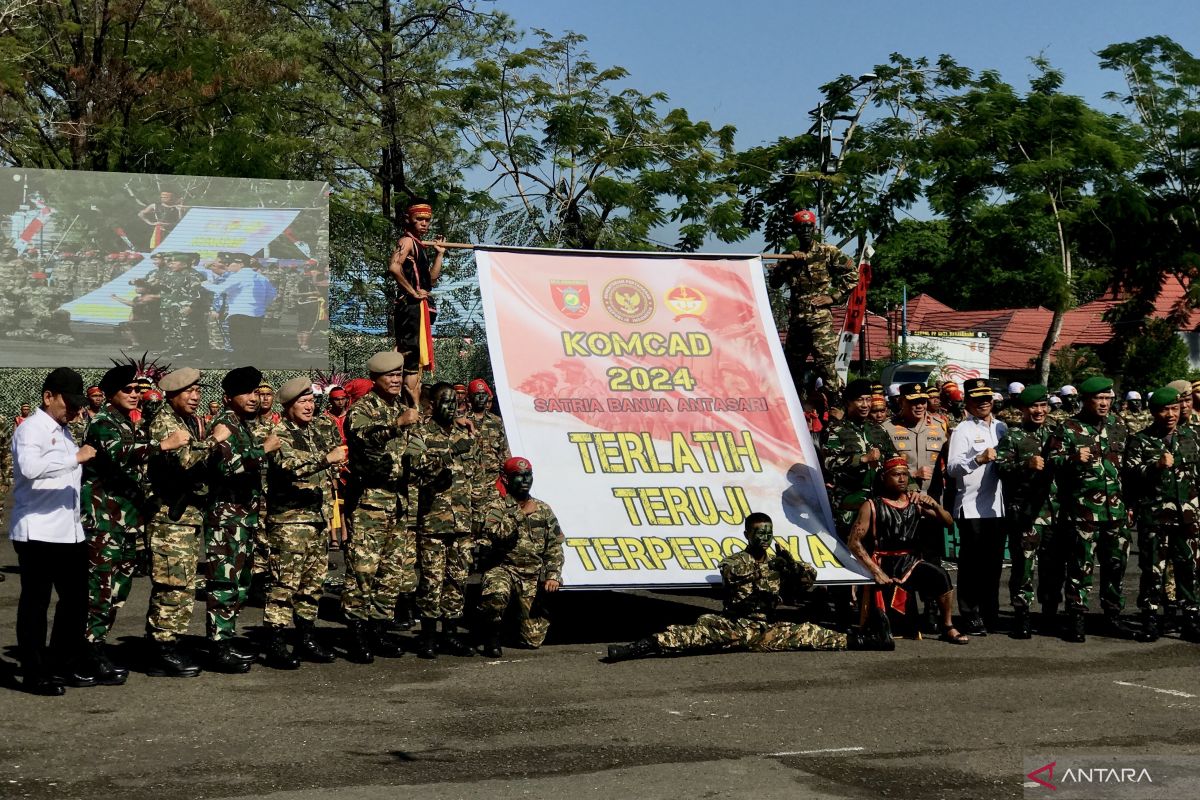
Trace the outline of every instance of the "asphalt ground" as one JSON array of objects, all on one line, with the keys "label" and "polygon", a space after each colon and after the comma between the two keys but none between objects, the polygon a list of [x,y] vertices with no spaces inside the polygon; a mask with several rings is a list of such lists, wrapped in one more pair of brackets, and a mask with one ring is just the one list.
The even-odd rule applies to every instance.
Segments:
[{"label": "asphalt ground", "polygon": [[[607,643],[628,641],[717,606],[715,595],[640,591],[561,593],[550,641],[539,651],[505,648],[504,658],[380,659],[368,667],[341,661],[282,673],[257,664],[248,675],[205,674],[195,679],[150,678],[141,672],[148,579],[139,578],[113,632],[114,657],[133,670],[126,686],[68,690],[64,698],[42,698],[16,691],[13,637],[19,581],[8,539],[0,547],[0,682],[0,798],[296,798],[744,798],[1009,798],[1023,796],[1024,757],[1060,758],[1075,754],[1194,756],[1200,752],[1200,647],[1170,636],[1150,645],[1092,635],[1082,646],[1040,636],[1025,642],[994,634],[959,647],[928,639],[898,641],[896,652],[733,654],[601,663]],[[340,641],[335,602],[324,604],[320,629],[331,644]],[[262,609],[250,607],[242,614],[241,629],[253,636],[261,623]],[[198,604],[189,644],[200,645],[204,609]],[[1131,595],[1138,569],[1131,564],[1126,591]],[[1200,786],[1189,786],[1181,797],[1200,797]]]}]

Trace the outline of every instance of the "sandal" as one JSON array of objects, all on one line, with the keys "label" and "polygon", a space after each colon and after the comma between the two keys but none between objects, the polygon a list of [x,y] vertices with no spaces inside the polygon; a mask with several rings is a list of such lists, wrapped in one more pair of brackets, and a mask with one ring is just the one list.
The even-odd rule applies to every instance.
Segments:
[{"label": "sandal", "polygon": [[968,644],[970,640],[968,636],[959,633],[955,627],[950,627],[943,631],[938,638],[942,641],[953,644],[960,645],[964,645]]}]

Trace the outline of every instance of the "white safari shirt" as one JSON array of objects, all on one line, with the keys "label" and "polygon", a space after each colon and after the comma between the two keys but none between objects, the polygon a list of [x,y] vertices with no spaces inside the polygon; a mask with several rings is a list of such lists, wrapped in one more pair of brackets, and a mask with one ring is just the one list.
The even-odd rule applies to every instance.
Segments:
[{"label": "white safari shirt", "polygon": [[978,464],[974,458],[989,448],[995,448],[1007,431],[1007,424],[994,418],[985,423],[973,416],[969,416],[952,431],[948,449],[947,465],[950,476],[956,480],[957,490],[955,500],[954,517],[964,519],[977,519],[1004,517],[1004,502],[998,467],[994,461],[983,465]]},{"label": "white safari shirt", "polygon": [[80,493],[82,466],[76,462],[78,448],[65,425],[61,425],[40,408],[15,429],[11,446],[14,482],[14,501],[10,521],[10,539],[20,542],[31,540],[65,544],[81,542],[85,539],[80,517]]}]

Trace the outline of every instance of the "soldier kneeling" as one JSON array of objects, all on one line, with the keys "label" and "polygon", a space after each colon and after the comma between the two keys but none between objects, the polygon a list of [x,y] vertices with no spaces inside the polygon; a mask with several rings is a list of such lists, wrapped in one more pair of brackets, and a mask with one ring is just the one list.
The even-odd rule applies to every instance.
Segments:
[{"label": "soldier kneeling", "polygon": [[722,559],[719,566],[724,588],[724,607],[721,614],[703,614],[694,625],[672,625],[662,632],[626,645],[609,645],[607,661],[612,662],[653,655],[673,655],[691,652],[747,650],[757,652],[804,650],[845,650],[848,646],[847,635],[814,624],[773,621],[774,612],[786,582],[805,589],[813,586],[817,573],[811,565],[795,560],[789,552],[778,545],[772,557],[768,549],[774,538],[772,520],[766,513],[755,512],[746,517],[745,524],[746,549]]}]

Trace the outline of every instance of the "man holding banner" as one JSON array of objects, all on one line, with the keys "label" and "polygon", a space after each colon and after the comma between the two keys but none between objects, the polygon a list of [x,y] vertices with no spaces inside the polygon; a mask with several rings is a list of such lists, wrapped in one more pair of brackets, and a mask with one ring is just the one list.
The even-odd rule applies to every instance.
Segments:
[{"label": "man holding banner", "polygon": [[[393,332],[396,342],[396,350],[405,357],[405,389],[414,408],[419,405],[420,374],[423,369],[433,370],[432,324],[436,317],[436,307],[430,290],[440,277],[445,249],[442,236],[428,244],[421,239],[429,233],[432,216],[432,206],[425,202],[415,201],[407,208],[404,231],[392,256],[388,272],[395,279],[397,291],[393,316]],[[431,264],[426,251],[427,245],[435,249],[435,256]]]}]

